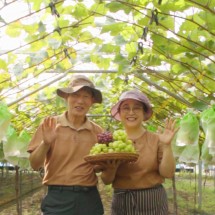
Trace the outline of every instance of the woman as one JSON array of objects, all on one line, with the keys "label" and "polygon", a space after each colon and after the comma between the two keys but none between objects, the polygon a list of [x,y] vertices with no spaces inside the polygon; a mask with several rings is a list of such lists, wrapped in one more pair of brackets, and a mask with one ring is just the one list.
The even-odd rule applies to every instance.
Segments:
[{"label": "woman", "polygon": [[162,185],[165,178],[172,178],[175,171],[175,162],[171,146],[171,141],[178,129],[175,129],[175,121],[170,119],[166,121],[165,129],[159,133],[148,132],[142,125],[142,122],[148,120],[152,115],[152,108],[148,99],[143,93],[137,90],[130,90],[123,93],[117,103],[111,108],[111,115],[117,120],[121,121],[129,138],[133,141],[135,147],[139,155],[137,162],[133,163],[121,163],[117,161],[114,161],[101,164],[103,169],[101,176],[102,179],[105,184],[112,184],[114,191],[112,205],[112,215],[168,215],[168,208],[166,192]]}]

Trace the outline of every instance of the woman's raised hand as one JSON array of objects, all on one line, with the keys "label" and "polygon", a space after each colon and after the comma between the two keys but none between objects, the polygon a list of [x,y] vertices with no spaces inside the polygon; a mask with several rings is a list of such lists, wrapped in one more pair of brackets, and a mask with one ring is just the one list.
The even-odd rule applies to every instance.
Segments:
[{"label": "woman's raised hand", "polygon": [[160,142],[164,143],[165,144],[170,144],[176,133],[179,129],[179,126],[177,129],[175,125],[176,124],[176,120],[174,120],[171,118],[169,119],[167,119],[163,130],[163,132],[161,128],[159,128],[158,133],[159,138]]}]

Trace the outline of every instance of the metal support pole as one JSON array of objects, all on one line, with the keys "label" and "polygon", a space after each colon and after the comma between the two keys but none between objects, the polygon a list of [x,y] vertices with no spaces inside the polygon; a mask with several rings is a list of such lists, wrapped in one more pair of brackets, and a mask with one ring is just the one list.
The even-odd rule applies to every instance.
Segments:
[{"label": "metal support pole", "polygon": [[202,206],[202,161],[203,160],[199,159],[198,166],[198,210],[201,210]]}]

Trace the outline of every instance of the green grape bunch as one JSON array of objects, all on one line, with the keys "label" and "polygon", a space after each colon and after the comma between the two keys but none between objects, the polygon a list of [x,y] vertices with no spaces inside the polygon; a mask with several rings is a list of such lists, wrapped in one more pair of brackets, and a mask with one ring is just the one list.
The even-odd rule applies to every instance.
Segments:
[{"label": "green grape bunch", "polygon": [[128,137],[125,131],[123,130],[115,130],[112,135],[110,132],[106,132],[99,134],[98,135],[98,143],[97,143],[92,147],[90,151],[90,155],[95,155],[105,153],[115,153],[113,152],[122,153],[136,153],[136,151],[135,149],[132,141],[128,139]]}]

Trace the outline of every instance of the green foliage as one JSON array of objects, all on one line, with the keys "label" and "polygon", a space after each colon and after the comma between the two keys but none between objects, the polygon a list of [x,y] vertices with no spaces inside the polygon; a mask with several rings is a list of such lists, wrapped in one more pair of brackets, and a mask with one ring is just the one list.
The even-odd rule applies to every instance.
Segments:
[{"label": "green foliage", "polygon": [[1,59],[0,60],[0,69],[3,70],[7,70],[7,65],[5,61]]},{"label": "green foliage", "polygon": [[[33,133],[41,119],[49,114],[58,114],[65,110],[63,102],[54,94],[54,90],[70,78],[68,70],[80,68],[84,70],[92,69],[115,70],[116,73],[93,74],[93,78],[103,93],[104,103],[91,110],[91,114],[102,116],[91,118],[106,128],[111,124],[113,128],[121,127],[119,123],[114,121],[108,116],[111,107],[116,102],[120,92],[133,87],[140,89],[149,97],[154,109],[154,115],[149,124],[156,127],[163,124],[165,117],[180,118],[187,113],[188,109],[192,108],[197,115],[214,104],[215,80],[215,63],[214,56],[215,45],[214,38],[215,34],[214,15],[213,11],[215,3],[211,1],[206,2],[199,0],[192,1],[178,0],[162,0],[160,5],[157,1],[136,0],[132,1],[71,1],[53,1],[51,5],[49,0],[30,0],[25,2],[29,13],[22,17],[23,14],[11,21],[5,16],[1,15],[0,20],[1,35],[0,60],[0,98],[10,109],[14,114],[11,120],[12,125],[18,133],[26,129]],[[3,5],[1,9],[7,9],[7,5]],[[142,47],[138,47],[141,41]],[[19,10],[15,8],[14,13]],[[63,76],[62,83],[59,82]]]},{"label": "green foliage", "polygon": [[0,141],[2,141],[2,137],[3,139],[6,135],[5,134],[9,125],[10,121],[12,117],[12,115],[8,109],[8,108],[4,103],[0,103]]},{"label": "green foliage", "polygon": [[[181,214],[208,214],[212,215],[214,212],[214,206],[213,202],[214,196],[213,178],[204,174],[202,177],[201,191],[199,190],[198,185],[198,181],[201,176],[195,173],[189,173],[185,172],[181,171],[183,172],[177,173],[176,174],[175,179],[176,177],[176,192],[177,204],[178,212]],[[165,180],[164,187],[166,188],[168,196],[169,203],[170,205],[174,204],[174,201],[172,195],[172,180]],[[200,192],[203,192],[200,200],[198,198],[200,198]],[[201,204],[202,205],[198,205],[199,200]]]},{"label": "green foliage", "polygon": [[10,25],[8,25],[6,31],[7,35],[9,35],[11,37],[15,37],[15,38],[20,36],[21,32],[21,23],[18,21],[13,23]]}]

